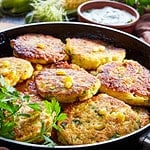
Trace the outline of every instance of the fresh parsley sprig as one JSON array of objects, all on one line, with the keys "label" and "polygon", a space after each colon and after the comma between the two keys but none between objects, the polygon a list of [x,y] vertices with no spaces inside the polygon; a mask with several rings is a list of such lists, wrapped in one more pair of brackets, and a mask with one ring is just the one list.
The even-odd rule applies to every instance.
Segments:
[{"label": "fresh parsley sprig", "polygon": [[11,140],[14,136],[14,131],[13,131],[15,124],[15,117],[19,114],[17,113],[22,106],[22,104],[19,104],[15,103],[18,99],[21,100],[28,100],[28,98],[27,96],[23,96],[17,91],[12,87],[6,84],[4,79],[3,76],[0,76],[0,136],[6,137],[7,138],[11,138]]},{"label": "fresh parsley sprig", "polygon": [[[40,105],[37,103],[32,103],[30,102],[30,98],[28,95],[24,95],[22,94],[13,87],[10,86],[6,84],[4,79],[3,76],[0,76],[0,136],[11,139],[14,139],[15,134],[14,130],[16,123],[15,121],[17,117],[23,116],[26,117],[30,117],[30,114],[21,114],[20,111],[19,111],[23,104],[23,102],[26,102],[27,106],[36,111],[42,112],[42,110],[41,105]],[[67,118],[65,113],[61,113],[61,107],[57,100],[54,98],[52,98],[51,102],[50,102],[46,100],[42,101],[42,102],[46,110],[46,113],[50,115],[53,119],[52,126],[50,126],[47,128],[44,122],[44,121],[41,120],[41,130],[39,135],[30,139],[31,140],[25,142],[32,142],[37,139],[44,139],[44,143],[43,144],[50,146],[54,146],[56,145],[50,138],[47,134],[52,128],[54,128],[59,131],[61,131],[61,128],[57,126],[57,121],[61,121]]]},{"label": "fresh parsley sprig", "polygon": [[38,139],[44,139],[44,140],[43,144],[48,146],[51,147],[55,147],[53,146],[57,145],[54,141],[53,143],[53,139],[52,141],[51,139],[47,134],[48,132],[52,130],[52,128],[55,128],[56,130],[61,131],[61,128],[57,125],[57,121],[61,121],[65,119],[66,119],[67,115],[65,113],[61,113],[61,109],[60,105],[56,99],[54,98],[52,98],[50,102],[46,100],[43,101],[43,104],[45,108],[47,114],[48,114],[52,117],[53,123],[52,121],[52,126],[46,127],[45,123],[43,123],[45,122],[41,120],[41,129],[39,135],[35,137],[33,137],[29,140],[25,142],[29,142],[29,143],[37,140]]},{"label": "fresh parsley sprig", "polygon": [[141,15],[144,14],[145,9],[149,9],[150,11],[150,0],[125,0],[126,4],[130,5],[131,6],[136,8]]},{"label": "fresh parsley sprig", "polygon": [[7,84],[6,84],[5,80],[3,76],[0,76],[0,136],[8,138],[13,139],[15,135],[14,131],[15,123],[16,118],[22,116],[26,117],[30,117],[30,114],[23,114],[19,112],[19,111],[22,106],[23,102],[27,102],[28,107],[29,107],[34,110],[39,111],[41,111],[40,106],[36,103],[30,103],[29,100],[30,99],[29,95],[24,95],[22,94],[13,87]]},{"label": "fresh parsley sprig", "polygon": [[115,0],[121,2],[122,2],[135,8],[136,10],[137,8],[137,10],[141,15],[145,13],[143,12],[147,9],[148,10],[150,10],[150,0]]},{"label": "fresh parsley sprig", "polygon": [[65,113],[61,113],[61,108],[58,102],[55,98],[52,98],[51,101],[52,102],[44,101],[44,105],[46,109],[46,111],[49,115],[53,116],[54,120],[53,118],[53,123],[52,128],[53,126],[56,130],[61,131],[61,129],[58,125],[57,127],[57,123],[56,125],[57,121],[61,121],[65,119],[66,119],[67,115]]}]

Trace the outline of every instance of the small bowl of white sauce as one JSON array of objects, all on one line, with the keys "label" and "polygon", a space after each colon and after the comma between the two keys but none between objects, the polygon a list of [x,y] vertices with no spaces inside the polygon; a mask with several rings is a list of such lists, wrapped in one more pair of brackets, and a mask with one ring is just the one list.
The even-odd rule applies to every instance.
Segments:
[{"label": "small bowl of white sauce", "polygon": [[140,15],[139,14],[134,8],[120,2],[111,1],[103,0],[96,0],[92,1],[88,1],[80,5],[77,10],[78,16],[78,20],[82,22],[97,24],[106,26],[121,30],[130,33],[132,33],[138,20],[139,20]]}]

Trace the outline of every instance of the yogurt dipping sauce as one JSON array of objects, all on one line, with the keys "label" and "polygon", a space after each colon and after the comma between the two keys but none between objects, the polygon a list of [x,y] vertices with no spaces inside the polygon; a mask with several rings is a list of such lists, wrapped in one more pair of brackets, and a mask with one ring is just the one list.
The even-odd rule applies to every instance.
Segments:
[{"label": "yogurt dipping sauce", "polygon": [[118,9],[108,6],[105,7],[100,9],[91,9],[87,11],[83,12],[83,15],[88,19],[96,22],[97,23],[109,25],[111,24],[112,25],[122,25],[127,24],[133,21],[134,19],[135,21],[135,17],[129,13],[123,10]]}]

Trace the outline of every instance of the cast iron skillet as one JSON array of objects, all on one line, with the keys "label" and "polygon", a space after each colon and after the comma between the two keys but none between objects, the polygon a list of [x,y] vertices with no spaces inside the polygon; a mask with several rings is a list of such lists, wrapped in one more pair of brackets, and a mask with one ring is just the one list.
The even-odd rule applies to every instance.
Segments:
[{"label": "cast iron skillet", "polygon": [[[10,39],[15,38],[20,35],[27,33],[39,33],[52,35],[56,37],[61,38],[65,43],[65,38],[70,37],[85,37],[93,39],[99,39],[114,45],[114,46],[119,47],[125,48],[127,52],[127,56],[126,58],[135,60],[137,61],[150,70],[150,46],[144,42],[141,41],[137,38],[129,34],[113,29],[106,27],[101,26],[75,22],[64,22],[60,23],[56,22],[54,23],[39,23],[27,25],[23,25],[18,27],[7,29],[0,32],[0,57],[12,56],[12,50],[9,44]],[[115,139],[107,141],[94,144],[79,145],[69,146],[64,146],[48,147],[43,145],[31,144],[10,140],[0,137],[0,146],[4,146],[12,150],[32,150],[36,149],[37,150],[58,149],[62,150],[63,149],[94,149],[99,150],[116,149],[120,149],[124,147],[129,148],[133,148],[137,150],[142,149],[144,144],[146,146],[143,148],[148,150],[150,147],[150,123],[144,127],[132,133],[122,137]],[[147,132],[147,134],[143,133]],[[141,141],[142,145],[139,141]]]}]

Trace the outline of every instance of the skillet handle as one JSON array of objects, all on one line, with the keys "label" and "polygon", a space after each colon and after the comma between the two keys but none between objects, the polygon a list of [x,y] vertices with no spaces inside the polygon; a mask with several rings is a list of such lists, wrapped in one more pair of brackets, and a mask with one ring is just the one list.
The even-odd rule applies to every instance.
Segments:
[{"label": "skillet handle", "polygon": [[150,150],[150,128],[147,132],[142,135],[139,139],[139,141],[142,145],[142,150]]}]

